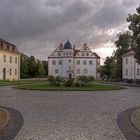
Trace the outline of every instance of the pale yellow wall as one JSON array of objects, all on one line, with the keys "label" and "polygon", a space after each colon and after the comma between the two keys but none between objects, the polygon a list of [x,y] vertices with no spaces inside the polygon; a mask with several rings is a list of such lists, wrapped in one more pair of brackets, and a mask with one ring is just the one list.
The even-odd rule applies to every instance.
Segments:
[{"label": "pale yellow wall", "polygon": [[[20,80],[20,55],[19,53],[9,52],[11,51],[0,50],[0,80],[3,80],[3,68],[6,68],[6,80]],[[4,57],[3,59],[3,56],[6,55],[6,62],[3,61]],[[12,62],[10,62],[10,55],[12,58]],[[17,65],[15,62],[15,58],[17,58]],[[12,73],[10,76],[10,69],[12,69]],[[15,69],[17,69],[17,74],[15,74]]]}]

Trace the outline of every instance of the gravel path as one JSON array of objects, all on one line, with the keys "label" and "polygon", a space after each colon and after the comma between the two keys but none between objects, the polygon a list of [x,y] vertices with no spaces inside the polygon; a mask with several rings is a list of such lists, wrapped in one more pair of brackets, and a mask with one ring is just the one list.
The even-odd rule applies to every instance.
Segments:
[{"label": "gravel path", "polygon": [[12,108],[19,111],[23,115],[24,121],[23,126],[17,135],[14,140],[126,140],[125,136],[123,135],[118,126],[116,120],[119,114],[125,110],[131,108],[140,106],[140,88],[135,87],[131,87],[127,89],[123,90],[98,92],[96,91],[88,92],[68,91],[70,92],[60,91],[55,92],[53,91],[33,91],[13,89],[8,87],[0,87],[0,105],[3,106]]}]

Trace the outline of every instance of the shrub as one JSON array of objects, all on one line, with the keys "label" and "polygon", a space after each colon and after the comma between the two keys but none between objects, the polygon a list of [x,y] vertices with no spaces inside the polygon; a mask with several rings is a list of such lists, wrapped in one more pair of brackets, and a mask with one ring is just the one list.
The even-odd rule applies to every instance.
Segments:
[{"label": "shrub", "polygon": [[127,79],[127,83],[133,83],[135,81],[132,79]]},{"label": "shrub", "polygon": [[72,78],[64,82],[64,87],[71,87],[73,85],[74,79],[73,80]]},{"label": "shrub", "polygon": [[55,77],[51,75],[48,77],[48,81],[51,83],[55,81]]},{"label": "shrub", "polygon": [[76,87],[80,87],[81,85],[81,83],[77,81],[77,82],[74,83],[75,88]]},{"label": "shrub", "polygon": [[89,76],[81,75],[83,76],[78,76],[77,78],[79,82],[80,82],[82,86],[85,86],[90,83],[91,85],[92,83],[93,82],[95,78],[93,76]]},{"label": "shrub", "polygon": [[61,84],[58,82],[54,82],[53,81],[52,86],[56,87],[60,87]]},{"label": "shrub", "polygon": [[136,81],[136,84],[140,84],[140,79],[136,79],[135,83]]},{"label": "shrub", "polygon": [[60,82],[64,82],[64,78],[63,78],[59,76],[58,75],[55,79],[55,81]]}]

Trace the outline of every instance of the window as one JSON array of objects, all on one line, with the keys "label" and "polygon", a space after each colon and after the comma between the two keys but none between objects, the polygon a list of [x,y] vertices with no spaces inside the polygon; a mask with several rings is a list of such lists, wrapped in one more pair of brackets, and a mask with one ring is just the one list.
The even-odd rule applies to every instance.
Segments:
[{"label": "window", "polygon": [[82,56],[84,56],[84,53],[82,53]]},{"label": "window", "polygon": [[137,77],[138,75],[139,77],[140,73],[139,71],[140,71],[138,67],[137,69]]},{"label": "window", "polygon": [[52,62],[52,65],[56,65],[56,61],[54,59]]},{"label": "window", "polygon": [[89,65],[92,65],[93,63],[93,61],[91,60],[89,60]]},{"label": "window", "polygon": [[3,62],[6,62],[6,55],[3,55]]},{"label": "window", "polygon": [[12,63],[12,56],[10,56],[10,63]]},{"label": "window", "polygon": [[128,58],[126,58],[126,64],[128,64]]},{"label": "window", "polygon": [[87,74],[88,73],[88,69],[84,69],[84,74]]},{"label": "window", "polygon": [[80,65],[80,60],[77,60],[77,65]]},{"label": "window", "polygon": [[58,56],[61,56],[61,53],[58,53]]},{"label": "window", "polygon": [[86,53],[86,56],[89,56],[89,53]]},{"label": "window", "polygon": [[15,58],[15,64],[17,64],[17,58]]},{"label": "window", "polygon": [[17,69],[15,69],[15,75],[17,75]]},{"label": "window", "polygon": [[10,67],[9,71],[9,75],[12,75],[12,69]]},{"label": "window", "polygon": [[126,69],[126,76],[128,76],[128,69]]},{"label": "window", "polygon": [[58,65],[62,65],[62,61],[60,59],[58,62]]},{"label": "window", "polygon": [[55,69],[55,73],[58,74],[58,69]]},{"label": "window", "polygon": [[71,63],[71,59],[69,59],[69,63]]},{"label": "window", "polygon": [[79,74],[80,74],[80,69],[77,69],[76,73]]},{"label": "window", "polygon": [[84,48],[85,52],[87,49],[85,46]]},{"label": "window", "polygon": [[86,60],[83,60],[83,65],[86,65]]}]

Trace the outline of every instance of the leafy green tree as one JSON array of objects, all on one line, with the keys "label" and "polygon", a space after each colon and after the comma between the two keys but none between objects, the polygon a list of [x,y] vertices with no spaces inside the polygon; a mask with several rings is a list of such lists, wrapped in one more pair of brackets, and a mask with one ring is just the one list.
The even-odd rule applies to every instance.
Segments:
[{"label": "leafy green tree", "polygon": [[43,77],[45,73],[45,70],[41,61],[39,60],[37,60],[36,67],[37,72],[36,75],[38,77]]},{"label": "leafy green tree", "polygon": [[133,46],[135,53],[135,58],[136,58],[138,63],[140,63],[140,4],[138,8],[136,8],[136,13],[132,14],[129,14],[127,20],[129,23],[130,21],[129,30],[132,31],[133,39]]},{"label": "leafy green tree", "polygon": [[36,77],[37,73],[36,60],[34,56],[31,56],[29,59],[28,67],[29,69],[29,74],[32,78]]},{"label": "leafy green tree", "polygon": [[[116,62],[115,62],[117,66],[116,65],[116,69],[115,73],[116,71],[116,76],[113,74],[115,76],[112,76],[117,78],[118,79],[122,79],[122,55],[126,53],[130,50],[131,50],[133,45],[132,44],[133,40],[132,42],[132,36],[130,32],[128,30],[127,32],[118,34],[118,38],[115,42],[116,48],[117,48],[115,52],[114,53],[113,57],[114,57]],[[114,63],[113,65],[115,65]]]},{"label": "leafy green tree", "polygon": [[45,75],[48,75],[48,61],[42,61],[43,66],[45,71]]},{"label": "leafy green tree", "polygon": [[20,77],[23,78],[29,78],[30,77],[29,72],[28,65],[29,61],[29,57],[23,54],[21,54],[20,65],[20,69],[21,73],[20,71]]},{"label": "leafy green tree", "polygon": [[109,79],[112,78],[112,69],[111,71],[112,67],[112,63],[114,63],[114,57],[112,56],[110,57],[106,57],[106,59],[104,63],[104,65],[103,72],[105,77]]},{"label": "leafy green tree", "polygon": [[101,76],[104,80],[104,78],[111,79],[118,79],[117,72],[117,64],[115,59],[112,55],[111,57],[106,57],[106,59],[104,63],[104,66],[101,66],[100,68],[101,74]]}]

